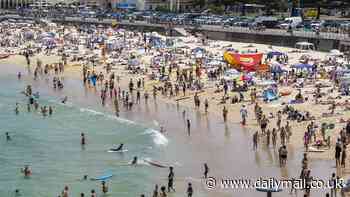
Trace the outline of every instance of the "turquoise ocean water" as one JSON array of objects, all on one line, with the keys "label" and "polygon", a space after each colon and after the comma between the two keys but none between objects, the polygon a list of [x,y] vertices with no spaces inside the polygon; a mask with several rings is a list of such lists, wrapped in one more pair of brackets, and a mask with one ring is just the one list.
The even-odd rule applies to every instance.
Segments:
[{"label": "turquoise ocean water", "polygon": [[[127,166],[123,165],[135,156],[141,158],[152,158],[157,157],[159,146],[166,142],[164,138],[158,138],[156,131],[126,119],[116,118],[113,114],[98,107],[80,106],[72,101],[65,105],[59,103],[60,97],[53,93],[44,83],[34,82],[33,89],[41,93],[39,104],[54,106],[54,116],[45,118],[33,109],[28,113],[26,108],[27,98],[21,92],[28,82],[24,79],[18,81],[14,72],[3,71],[0,75],[0,184],[0,196],[14,196],[15,189],[20,189],[22,196],[35,197],[58,196],[66,184],[70,187],[70,196],[77,196],[82,192],[89,194],[92,188],[101,193],[99,181],[79,181],[86,174],[90,178],[110,173],[114,175],[108,182],[110,196],[137,196],[141,193],[152,191],[152,175],[157,174],[157,169],[142,164],[136,167]],[[129,151],[123,154],[117,153],[108,153],[107,150],[114,144],[124,143]],[[25,179],[19,170],[25,165],[30,165],[33,174],[31,178]],[[85,132],[87,144],[84,150],[80,144],[80,132]],[[16,117],[14,110],[16,101],[21,104],[20,113]],[[7,142],[5,138],[5,132],[9,132],[13,140]],[[71,92],[78,91],[77,96],[80,90],[71,88]],[[68,81],[66,85],[77,81]]]}]

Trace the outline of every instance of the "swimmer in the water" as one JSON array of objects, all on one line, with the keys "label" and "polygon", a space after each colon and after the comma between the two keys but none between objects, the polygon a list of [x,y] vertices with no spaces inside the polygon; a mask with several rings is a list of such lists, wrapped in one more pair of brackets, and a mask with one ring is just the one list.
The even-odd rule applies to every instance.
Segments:
[{"label": "swimmer in the water", "polygon": [[19,113],[19,105],[20,104],[16,103],[15,112],[17,116]]},{"label": "swimmer in the water", "polygon": [[10,137],[8,132],[6,132],[5,135],[6,135],[6,139],[7,141],[11,141],[11,137]]},{"label": "swimmer in the water", "polygon": [[122,143],[116,148],[112,148],[109,150],[114,151],[122,151],[123,149],[123,143]]},{"label": "swimmer in the water", "polygon": [[20,191],[21,190],[17,189],[15,191],[15,197],[17,197],[21,196]]},{"label": "swimmer in the water", "polygon": [[66,95],[62,101],[63,105],[64,104],[67,102],[68,98]]},{"label": "swimmer in the water", "polygon": [[30,177],[31,173],[31,171],[28,165],[27,165],[22,169],[21,170],[21,171],[24,175],[26,177]]},{"label": "swimmer in the water", "polygon": [[50,117],[53,113],[53,109],[52,106],[51,107],[50,105],[48,110]]},{"label": "swimmer in the water", "polygon": [[79,181],[84,181],[88,180],[88,175],[84,175],[81,179],[76,179]]},{"label": "swimmer in the water", "polygon": [[139,159],[135,156],[132,161],[131,164],[132,165],[136,165],[138,160]]}]

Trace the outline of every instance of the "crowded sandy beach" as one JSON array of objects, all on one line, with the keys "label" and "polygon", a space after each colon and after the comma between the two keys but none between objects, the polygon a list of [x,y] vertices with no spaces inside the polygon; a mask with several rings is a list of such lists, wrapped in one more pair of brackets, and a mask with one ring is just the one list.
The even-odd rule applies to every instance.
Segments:
[{"label": "crowded sandy beach", "polygon": [[[76,143],[81,146],[78,154],[105,154],[112,158],[113,170],[93,178],[82,173],[77,179],[91,181],[89,190],[79,191],[73,187],[74,179],[70,182],[53,182],[51,193],[38,196],[84,196],[123,195],[116,193],[118,176],[129,176],[128,181],[133,182],[132,170],[138,168],[148,171],[143,165],[154,167],[158,174],[147,181],[147,191],[129,195],[128,191],[134,190],[132,184],[123,187],[124,196],[231,196],[236,193],[242,196],[263,196],[272,191],[274,196],[346,196],[348,188],[349,164],[346,156],[350,133],[349,96],[350,71],[347,57],[337,50],[325,52],[258,44],[211,40],[200,34],[189,34],[185,37],[172,37],[155,32],[137,32],[110,26],[94,25],[75,26],[52,23],[36,24],[1,22],[0,65],[5,69],[4,78],[20,85],[24,89],[16,93],[18,100],[12,100],[11,108],[13,112],[1,116],[15,118],[19,123],[24,116],[39,116],[44,119],[53,118],[64,111],[60,109],[70,105],[91,106],[80,113],[94,109],[93,113],[120,121],[146,125],[153,128],[151,135],[158,146],[147,148],[146,153],[152,155],[153,149],[159,149],[161,156],[151,159],[137,155],[145,152],[129,150],[128,137],[109,144],[101,144],[114,135],[106,136],[98,146],[101,150],[88,153],[94,141],[84,127],[74,133],[63,133],[59,135],[71,135],[78,139]],[[261,177],[282,180],[305,180],[305,186],[300,188],[262,188],[238,189],[212,188],[208,180],[235,179],[256,179]],[[35,186],[39,180],[45,181],[35,163],[29,164],[22,160],[22,169],[12,172],[23,175],[10,182],[11,186],[0,190],[18,196],[34,196],[35,190],[31,193],[20,187],[14,186],[19,179],[27,179]],[[11,141],[16,141],[16,126],[0,131],[3,138],[0,148],[15,146]],[[332,184],[327,188],[310,188],[311,181],[319,179]],[[56,102],[41,101],[46,96],[55,97]],[[96,123],[94,134],[106,125]],[[115,175],[124,170],[126,165],[131,174]],[[345,183],[339,189],[334,185],[339,179]],[[57,161],[57,168],[64,168],[64,164]],[[61,123],[62,128],[69,123],[69,119]],[[0,159],[12,160],[0,154]],[[50,143],[61,143],[51,139]],[[308,46],[309,42],[298,44]],[[168,150],[167,143],[173,148]]]}]

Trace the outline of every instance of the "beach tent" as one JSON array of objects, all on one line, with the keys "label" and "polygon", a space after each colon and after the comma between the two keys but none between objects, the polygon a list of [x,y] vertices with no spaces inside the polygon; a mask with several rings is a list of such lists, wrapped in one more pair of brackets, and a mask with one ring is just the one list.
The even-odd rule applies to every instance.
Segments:
[{"label": "beach tent", "polygon": [[256,71],[258,66],[260,65],[262,60],[263,54],[261,53],[251,53],[243,54],[232,52],[226,51],[224,54],[224,60],[229,63],[232,67],[238,70],[246,71],[250,72],[252,71]]},{"label": "beach tent", "polygon": [[295,64],[291,66],[291,68],[300,69],[311,69],[314,67],[312,65],[308,64],[298,63],[300,64]]}]

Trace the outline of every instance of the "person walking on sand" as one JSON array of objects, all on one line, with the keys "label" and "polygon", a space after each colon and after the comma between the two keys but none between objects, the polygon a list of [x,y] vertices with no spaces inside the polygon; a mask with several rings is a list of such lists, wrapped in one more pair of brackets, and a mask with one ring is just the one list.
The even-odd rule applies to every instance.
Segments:
[{"label": "person walking on sand", "polygon": [[191,127],[191,123],[189,119],[187,119],[187,126],[188,136],[190,136],[191,132],[190,133]]},{"label": "person walking on sand", "polygon": [[339,138],[336,144],[335,151],[335,152],[336,167],[339,167],[340,162],[341,150],[342,152],[341,148],[341,144]]},{"label": "person walking on sand", "polygon": [[346,146],[344,143],[341,156],[341,167],[344,168],[345,168],[346,156]]},{"label": "person walking on sand", "polygon": [[241,119],[241,123],[243,126],[246,125],[246,120],[248,113],[246,107],[245,109],[245,105],[242,105],[241,110],[240,108]]},{"label": "person walking on sand", "polygon": [[204,178],[206,179],[209,172],[209,168],[206,162],[204,165]]},{"label": "person walking on sand", "polygon": [[225,123],[227,121],[227,117],[228,111],[226,108],[226,106],[224,106],[223,109],[223,118]]},{"label": "person walking on sand", "polygon": [[258,144],[258,131],[256,131],[253,135],[253,150],[257,150]]},{"label": "person walking on sand", "polygon": [[272,142],[274,147],[276,147],[277,133],[277,131],[274,127],[272,130]]},{"label": "person walking on sand", "polygon": [[174,175],[175,177],[174,173],[173,168],[171,165],[169,168],[170,171],[168,177],[168,191],[169,193],[171,189],[174,193],[175,192],[174,185],[173,186],[174,182]]},{"label": "person walking on sand", "polygon": [[205,113],[209,113],[208,112],[209,103],[207,97],[204,102],[205,112]]}]

